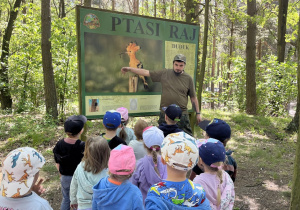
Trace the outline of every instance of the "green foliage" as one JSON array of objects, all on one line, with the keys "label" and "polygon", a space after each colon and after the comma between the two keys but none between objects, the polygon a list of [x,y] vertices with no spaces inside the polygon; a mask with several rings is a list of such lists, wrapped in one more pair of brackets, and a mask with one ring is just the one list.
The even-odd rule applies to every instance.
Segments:
[{"label": "green foliage", "polygon": [[[257,102],[257,113],[264,116],[273,115],[286,115],[288,103],[297,98],[297,79],[296,77],[297,63],[290,61],[278,64],[276,56],[266,56],[263,61],[259,59],[256,63],[256,80]],[[246,89],[246,74],[245,69],[246,63],[245,59],[236,56],[233,60],[233,67],[230,73],[232,77],[229,88],[224,90],[224,93],[218,97],[218,102],[225,103],[223,102],[228,102],[228,96],[231,90],[233,92],[231,104],[241,111],[245,111]],[[219,82],[227,83],[229,81],[223,80],[224,76],[220,76],[215,81],[215,85]],[[207,92],[203,92],[204,100],[209,101]],[[207,81],[211,81],[214,79],[210,77],[205,79]],[[224,73],[227,74],[228,70]]]},{"label": "green foliage", "polygon": [[50,119],[47,119],[41,116],[33,118],[32,115],[15,115],[12,117],[4,117],[1,122],[2,122],[0,128],[1,134],[1,139],[7,141],[2,146],[0,143],[1,152],[7,149],[10,150],[23,146],[28,146],[37,147],[41,145],[45,145],[55,138],[56,130],[55,132],[57,126],[55,122]]},{"label": "green foliage", "polygon": [[[43,90],[44,86],[41,51],[41,23],[40,4],[34,3],[27,3],[22,5],[21,9],[25,9],[26,13],[20,12],[15,24],[14,32],[11,41],[10,49],[11,55],[9,58],[9,67],[10,83],[9,85],[13,99],[16,112],[31,111],[37,107],[44,106],[44,97]],[[75,9],[70,5],[66,5],[66,10],[69,11],[67,16],[62,19],[57,16],[53,6],[52,11],[52,34],[51,38],[52,46],[52,53],[54,74],[56,85],[56,89],[58,96],[60,105],[65,107],[65,103],[66,99],[77,99],[78,88],[77,57],[75,23]],[[60,111],[63,112],[62,108]]]}]

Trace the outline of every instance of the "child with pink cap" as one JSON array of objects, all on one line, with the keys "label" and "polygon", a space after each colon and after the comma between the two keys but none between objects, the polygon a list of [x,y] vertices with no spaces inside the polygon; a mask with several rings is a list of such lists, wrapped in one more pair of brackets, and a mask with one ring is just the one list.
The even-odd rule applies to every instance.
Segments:
[{"label": "child with pink cap", "polygon": [[144,129],[143,136],[144,146],[147,150],[147,154],[141,159],[137,162],[137,166],[135,171],[131,180],[133,184],[137,186],[141,191],[143,196],[143,200],[145,200],[149,189],[152,185],[161,181],[167,177],[167,172],[166,165],[162,164],[161,160],[161,156],[159,154],[161,145],[164,139],[164,135],[162,131],[156,127],[151,126]]},{"label": "child with pink cap", "polygon": [[128,121],[129,123],[128,109],[124,107],[120,107],[115,110],[121,114],[121,127],[117,129],[117,136],[124,140],[127,144],[128,145],[131,140],[136,140],[136,137],[132,128],[127,127]]},{"label": "child with pink cap", "polygon": [[144,209],[142,199],[142,195],[139,189],[134,185],[127,180],[132,176],[134,171],[136,162],[134,152],[132,148],[128,146],[120,144],[112,150],[110,156],[108,164],[109,172],[109,176],[101,179],[93,188],[93,194],[92,209],[95,210],[99,209],[104,210],[118,209],[119,210]]}]

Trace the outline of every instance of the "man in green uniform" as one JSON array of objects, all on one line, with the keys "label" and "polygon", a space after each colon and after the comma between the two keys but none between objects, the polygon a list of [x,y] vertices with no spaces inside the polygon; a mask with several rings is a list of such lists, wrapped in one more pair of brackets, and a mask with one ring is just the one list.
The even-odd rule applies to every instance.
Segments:
[{"label": "man in green uniform", "polygon": [[182,115],[180,121],[177,123],[179,127],[189,134],[192,134],[192,130],[190,125],[189,118],[187,110],[188,96],[189,96],[193,107],[196,112],[197,120],[198,124],[201,120],[201,118],[199,109],[199,105],[194,86],[193,81],[191,76],[184,72],[184,70],[186,63],[186,58],[183,54],[179,54],[174,57],[173,62],[173,69],[170,69],[158,71],[151,71],[144,69],[140,69],[129,67],[123,67],[121,70],[122,73],[131,72],[135,74],[143,76],[147,76],[151,78],[153,82],[161,82],[162,86],[162,90],[160,108],[161,111],[158,123],[160,124],[165,122],[164,113],[161,107],[167,107],[172,104],[177,104],[182,110]]}]

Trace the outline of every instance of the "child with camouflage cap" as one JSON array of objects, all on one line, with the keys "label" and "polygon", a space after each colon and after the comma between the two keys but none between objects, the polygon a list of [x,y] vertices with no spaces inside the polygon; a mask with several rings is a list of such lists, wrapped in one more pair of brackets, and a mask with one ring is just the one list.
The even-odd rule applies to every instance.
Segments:
[{"label": "child with camouflage cap", "polygon": [[[50,204],[44,199],[39,196],[44,190],[40,187],[41,181],[36,185],[39,175],[39,171],[45,163],[44,157],[38,152],[34,149],[29,147],[23,147],[14,150],[7,155],[2,164],[2,173],[3,175],[0,190],[1,188],[0,203],[0,209],[15,209],[22,210],[35,209],[52,210]],[[39,192],[40,188],[43,190]]]},{"label": "child with camouflage cap", "polygon": [[162,163],[167,165],[167,179],[151,186],[149,190],[145,202],[145,206],[147,210],[154,209],[168,210],[169,209],[185,209],[188,207],[193,207],[193,209],[201,209],[206,210],[210,209],[209,201],[206,198],[206,194],[201,185],[195,184],[190,180],[186,178],[187,171],[191,169],[196,163],[198,159],[198,149],[194,138],[183,132],[170,134],[164,138],[161,148]]}]

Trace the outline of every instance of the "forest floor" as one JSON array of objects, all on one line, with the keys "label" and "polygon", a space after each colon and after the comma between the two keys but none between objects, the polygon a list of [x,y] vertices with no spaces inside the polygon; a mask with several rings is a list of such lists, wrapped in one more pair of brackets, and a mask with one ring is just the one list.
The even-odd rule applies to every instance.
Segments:
[{"label": "forest floor", "polygon": [[[285,134],[284,127],[290,122],[291,118],[276,118],[254,117],[238,113],[218,112],[207,111],[203,113],[203,119],[211,119],[215,117],[226,120],[232,129],[232,137],[227,147],[234,151],[233,155],[238,165],[238,171],[235,183],[235,191],[236,195],[234,209],[239,210],[264,210],[262,209],[282,210],[289,209],[289,203],[291,191],[291,183],[293,172],[293,164],[295,157],[295,153],[297,134]],[[54,135],[46,134],[51,139],[38,145],[34,145],[37,149],[41,151],[47,161],[39,176],[44,179],[44,186],[47,191],[41,196],[48,200],[54,210],[60,210],[61,197],[59,175],[56,170],[53,158],[52,150],[57,140],[64,136],[63,126],[53,126]],[[14,137],[10,137],[9,132],[2,138],[0,134],[0,161],[11,150],[20,146],[24,146],[24,140],[20,137],[14,142]],[[88,135],[98,135],[104,130],[99,119],[88,122]],[[11,116],[2,116],[1,120],[5,119],[11,129],[13,121],[6,118],[14,118]],[[150,124],[155,125],[157,120],[154,116],[145,118]],[[201,129],[196,127],[196,137],[203,138]],[[134,118],[128,127],[133,127],[136,118]],[[25,141],[25,145],[32,144]],[[0,133],[4,130],[0,128]]]}]

